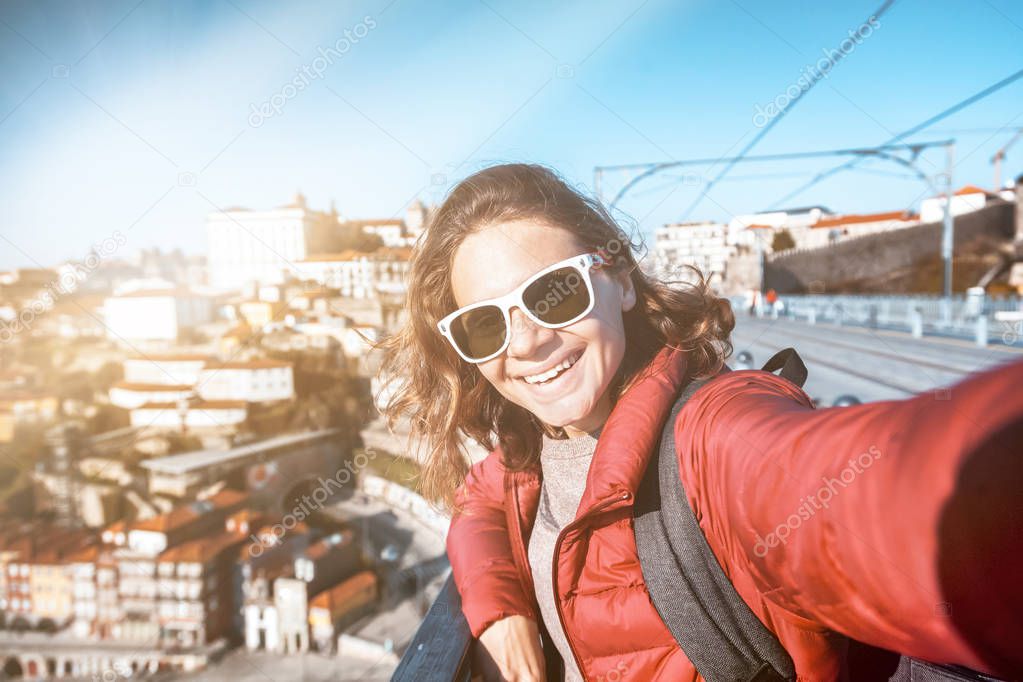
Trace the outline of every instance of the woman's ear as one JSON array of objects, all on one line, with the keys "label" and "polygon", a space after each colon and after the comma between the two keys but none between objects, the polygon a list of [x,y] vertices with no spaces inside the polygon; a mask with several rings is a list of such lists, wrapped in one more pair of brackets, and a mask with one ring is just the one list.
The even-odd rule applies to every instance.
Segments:
[{"label": "woman's ear", "polygon": [[628,312],[635,306],[637,299],[636,290],[633,282],[631,278],[631,270],[624,270],[614,274],[622,291],[622,312]]}]

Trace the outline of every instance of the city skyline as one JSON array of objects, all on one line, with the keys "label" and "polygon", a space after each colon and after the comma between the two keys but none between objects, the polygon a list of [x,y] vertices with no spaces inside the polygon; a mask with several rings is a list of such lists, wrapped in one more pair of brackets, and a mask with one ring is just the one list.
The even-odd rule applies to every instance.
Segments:
[{"label": "city skyline", "polygon": [[[86,256],[91,245],[120,230],[132,251],[155,246],[206,253],[206,214],[239,205],[260,209],[283,205],[300,189],[317,209],[335,205],[346,218],[398,218],[416,197],[435,204],[455,181],[486,164],[511,160],[547,163],[590,190],[594,165],[735,154],[763,129],[765,109],[811,73],[814,62],[837,48],[877,7],[769,7],[756,3],[563,7],[466,3],[420,8],[401,2],[360,3],[341,9],[314,2],[301,16],[265,3],[174,4],[146,1],[83,8],[65,17],[48,4],[9,3],[0,12],[0,60],[9,76],[0,90],[0,142],[7,150],[0,167],[7,189],[0,268],[46,265]],[[773,153],[878,144],[1018,69],[1023,10],[992,0],[961,14],[954,4],[896,4],[750,153]],[[990,157],[1023,122],[1023,84],[1017,81],[916,136],[915,140],[958,138],[955,184],[992,185]],[[896,210],[918,205],[925,188],[919,180],[889,177],[898,167],[877,165],[865,173],[843,173],[792,200],[789,205],[822,204],[839,213]],[[824,165],[792,164],[735,169],[690,219],[722,220],[763,209]],[[678,220],[719,167],[696,169],[689,179],[656,178],[641,186],[619,206],[648,235],[661,224]],[[1007,156],[1002,179],[1014,178],[1021,168],[1019,152]],[[945,163],[939,152],[932,152],[920,164],[929,174]],[[955,38],[936,49],[931,37],[955,25]],[[742,43],[719,40],[732,30],[743,37]]]}]

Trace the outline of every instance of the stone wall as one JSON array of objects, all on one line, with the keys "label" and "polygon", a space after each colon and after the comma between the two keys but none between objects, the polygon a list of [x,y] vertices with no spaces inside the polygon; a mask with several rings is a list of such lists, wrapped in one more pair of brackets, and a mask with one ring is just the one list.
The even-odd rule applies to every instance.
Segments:
[{"label": "stone wall", "polygon": [[[847,240],[827,247],[789,251],[769,257],[766,267],[766,285],[780,293],[835,292],[854,284],[864,284],[872,280],[883,280],[894,272],[903,271],[940,257],[942,225],[940,221]],[[978,211],[955,217],[954,245],[957,251],[989,242],[993,245],[1008,243],[1013,239],[1016,226],[1016,204],[999,201]]]}]

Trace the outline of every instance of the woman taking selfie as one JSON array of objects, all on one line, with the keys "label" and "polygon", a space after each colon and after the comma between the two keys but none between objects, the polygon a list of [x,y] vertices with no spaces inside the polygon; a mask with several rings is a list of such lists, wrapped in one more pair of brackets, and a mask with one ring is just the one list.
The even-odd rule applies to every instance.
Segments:
[{"label": "woman taking selfie", "polygon": [[[654,605],[637,553],[634,513],[642,481],[682,390],[701,381],[672,422],[679,477],[706,543],[735,591],[786,652],[791,671],[766,679],[847,680],[848,638],[922,659],[1008,676],[1023,672],[1023,583],[1020,579],[1023,415],[1023,362],[973,376],[950,389],[908,399],[817,411],[800,387],[767,371],[724,371],[734,319],[728,303],[714,295],[703,280],[670,288],[640,271],[630,245],[604,209],[541,166],[505,165],[483,170],[454,187],[416,248],[410,272],[407,326],[386,341],[385,374],[401,381],[386,412],[410,417],[414,434],[429,445],[421,482],[424,493],[453,509],[447,549],[468,624],[506,680],[545,679],[542,629],[561,656],[566,680],[703,680]],[[467,435],[491,453],[469,469],[461,445]]]}]

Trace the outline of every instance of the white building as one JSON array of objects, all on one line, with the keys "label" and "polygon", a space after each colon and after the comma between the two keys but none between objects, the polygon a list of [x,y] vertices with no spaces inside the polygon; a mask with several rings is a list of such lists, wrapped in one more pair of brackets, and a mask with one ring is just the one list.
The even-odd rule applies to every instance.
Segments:
[{"label": "white building", "polygon": [[406,232],[409,244],[410,245],[419,237],[426,228],[434,209],[425,205],[421,200],[417,199],[406,209],[405,222]]},{"label": "white building", "polygon": [[193,384],[183,384],[179,385],[154,383],[152,384],[121,381],[114,384],[109,391],[110,404],[129,410],[140,407],[148,403],[165,403],[174,404],[181,400],[187,400],[193,393]]},{"label": "white building", "polygon": [[704,222],[666,224],[655,231],[655,242],[654,249],[656,270],[659,276],[669,279],[689,279],[684,266],[695,266],[707,277],[713,274],[723,277],[725,273],[727,260],[735,251],[735,247],[727,243],[728,226],[720,223]]},{"label": "white building", "polygon": [[198,354],[152,354],[128,358],[123,361],[124,375],[124,382],[143,384],[194,385],[198,382],[200,372],[207,363],[214,359],[209,356]]},{"label": "white building", "polygon": [[[973,185],[966,185],[953,194],[951,205],[951,212],[953,216],[965,214],[984,208],[993,194]],[[940,195],[926,199],[921,202],[920,218],[923,223],[942,222],[944,218],[946,195]]]},{"label": "white building", "polygon": [[362,231],[368,234],[374,234],[380,237],[385,247],[389,247],[396,248],[406,246],[407,242],[405,235],[405,227],[404,222],[400,219],[372,219],[370,220],[351,221],[356,225],[361,226]]},{"label": "white building", "polygon": [[109,337],[118,342],[148,341],[170,343],[176,341],[183,332],[212,320],[214,307],[210,299],[185,289],[142,289],[122,293],[106,298],[103,307],[103,314]]},{"label": "white building", "polygon": [[[747,247],[756,251],[760,239],[759,247],[770,253],[774,232],[785,229],[792,233],[808,227],[833,214],[829,209],[821,206],[812,206],[749,214],[737,216],[730,221],[728,227],[728,244]],[[769,231],[756,228],[769,227]],[[752,227],[756,229],[751,230],[747,229]]]},{"label": "white building", "polygon": [[308,258],[298,265],[304,279],[313,280],[325,287],[337,290],[340,296],[348,298],[369,299],[377,298],[381,294],[403,294],[407,286],[407,277],[410,265],[411,253],[410,248],[390,248],[384,247],[371,254],[362,253],[350,250],[335,254],[320,255]]},{"label": "white building", "polygon": [[273,604],[252,602],[245,605],[243,609],[245,641],[246,648],[250,650],[257,650],[261,648],[274,652],[279,650],[281,646],[277,607]]},{"label": "white building", "polygon": [[84,638],[93,634],[95,621],[98,615],[96,572],[96,565],[99,553],[99,549],[94,546],[73,555],[69,560],[69,568],[72,582],[73,600],[73,618],[71,631],[79,638]]},{"label": "white building", "polygon": [[283,281],[285,273],[293,271],[293,265],[309,256],[315,228],[326,214],[308,209],[304,195],[298,193],[290,205],[274,209],[258,210],[235,208],[210,213],[207,218],[209,253],[208,265],[210,286],[226,290],[240,289],[254,283],[277,283]]},{"label": "white building", "polygon": [[184,428],[189,431],[233,431],[247,420],[247,404],[240,400],[225,400],[221,401],[149,402],[130,410],[130,423],[133,427],[176,430]]},{"label": "white building", "polygon": [[919,216],[905,211],[892,211],[869,214],[855,214],[824,217],[811,226],[789,230],[798,248],[816,248],[840,242],[846,239],[911,227],[920,223]]},{"label": "white building", "polygon": [[277,616],[279,653],[299,653],[308,651],[309,645],[308,604],[307,583],[303,578],[282,577],[275,579],[273,587],[273,598]]},{"label": "white building", "polygon": [[335,254],[325,254],[310,257],[299,263],[302,279],[315,281],[325,287],[337,290],[341,296],[348,298],[374,298],[374,265],[368,254],[349,250]]},{"label": "white building", "polygon": [[206,401],[233,401],[266,402],[289,400],[295,397],[292,363],[266,359],[207,364],[200,374],[197,392]]}]

